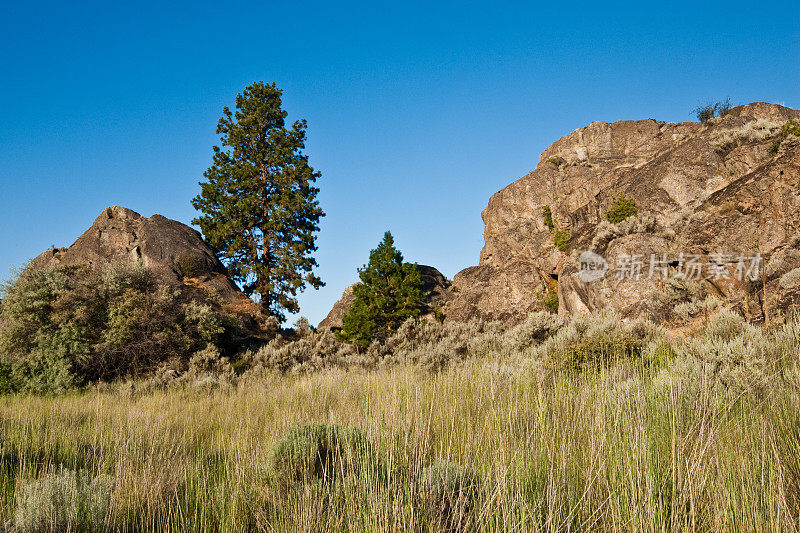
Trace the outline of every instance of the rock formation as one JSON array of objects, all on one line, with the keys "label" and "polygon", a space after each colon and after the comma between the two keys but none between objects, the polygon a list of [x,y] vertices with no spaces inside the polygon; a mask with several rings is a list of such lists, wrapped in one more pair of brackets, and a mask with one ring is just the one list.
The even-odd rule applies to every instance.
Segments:
[{"label": "rock formation", "polygon": [[[425,297],[426,307],[423,311],[423,316],[433,320],[436,311],[441,311],[454,296],[450,289],[451,283],[435,268],[424,265],[417,265],[423,282],[423,290]],[[341,328],[343,316],[347,313],[355,298],[353,291],[358,282],[347,287],[340,298],[335,304],[327,316],[318,324],[318,329]]]},{"label": "rock formation", "polygon": [[[472,318],[518,320],[541,307],[547,292],[556,289],[562,314],[612,309],[624,316],[652,316],[658,312],[653,302],[667,291],[665,276],[649,276],[653,257],[659,259],[657,275],[664,271],[672,280],[691,255],[705,266],[700,283],[704,292],[740,309],[754,319],[796,310],[800,301],[800,188],[800,139],[783,125],[800,118],[800,112],[774,104],[756,103],[734,108],[707,123],[667,123],[654,120],[594,122],[561,138],[545,150],[536,169],[492,196],[482,215],[485,225],[485,243],[478,266],[467,268],[454,277],[455,294],[445,309],[447,320],[463,321]],[[608,262],[609,270],[603,278],[588,283],[579,275],[578,258],[586,250],[594,251]],[[636,201],[638,217],[613,226],[604,219],[614,199],[622,193]],[[745,257],[749,265],[757,255],[764,262],[754,279],[736,280],[733,273]],[[642,264],[639,278],[618,279],[638,259]],[[561,248],[554,243],[554,234],[562,240]]]},{"label": "rock formation", "polygon": [[264,332],[264,321],[257,304],[247,297],[228,276],[225,267],[217,258],[198,232],[186,225],[157,214],[147,218],[125,207],[114,206],[104,209],[91,226],[70,247],[49,249],[33,259],[27,268],[35,269],[61,265],[85,265],[95,268],[118,262],[142,262],[159,282],[180,290],[184,297],[196,299],[207,299],[210,291],[216,294],[226,310],[239,316],[242,320],[246,329],[257,335]]}]

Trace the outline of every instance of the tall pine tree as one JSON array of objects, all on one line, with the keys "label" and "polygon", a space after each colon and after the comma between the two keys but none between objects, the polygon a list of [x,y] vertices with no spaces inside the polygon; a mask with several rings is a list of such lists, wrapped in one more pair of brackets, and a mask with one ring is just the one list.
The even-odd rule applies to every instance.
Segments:
[{"label": "tall pine tree", "polygon": [[354,287],[354,302],[343,318],[343,326],[340,335],[344,340],[366,347],[374,340],[384,340],[408,318],[418,316],[424,304],[423,297],[423,284],[419,270],[415,264],[403,263],[403,255],[395,248],[392,234],[387,231],[378,247],[370,252],[369,263],[358,270],[361,283]]},{"label": "tall pine tree", "polygon": [[312,186],[320,174],[310,166],[304,153],[306,120],[297,121],[288,129],[285,124],[286,113],[281,106],[282,91],[273,84],[256,82],[237,95],[235,113],[225,106],[216,131],[221,137],[222,148],[214,145],[213,164],[204,174],[206,181],[200,183],[203,191],[192,200],[192,205],[203,214],[192,222],[199,225],[205,238],[218,253],[234,280],[240,282],[245,293],[258,296],[263,311],[284,321],[284,310],[295,314],[299,309],[296,295],[308,285],[317,288],[325,284],[312,271],[318,264],[311,254],[317,249],[315,243],[320,218],[324,216],[317,200],[318,189]]}]

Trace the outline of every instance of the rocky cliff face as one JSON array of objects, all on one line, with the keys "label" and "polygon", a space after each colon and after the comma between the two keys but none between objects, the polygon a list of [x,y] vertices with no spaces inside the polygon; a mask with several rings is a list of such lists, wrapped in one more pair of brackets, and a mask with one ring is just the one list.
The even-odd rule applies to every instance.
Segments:
[{"label": "rocky cliff face", "polygon": [[264,320],[257,305],[245,295],[239,289],[228,276],[225,268],[195,230],[179,222],[157,215],[146,218],[128,208],[113,206],[105,209],[88,229],[69,247],[49,249],[33,259],[27,268],[42,268],[61,265],[87,265],[94,268],[117,262],[142,262],[159,282],[180,290],[184,297],[196,299],[208,298],[209,289],[213,290],[222,302],[223,307],[241,317],[246,328],[255,334],[264,333]]},{"label": "rocky cliff face", "polygon": [[[613,309],[625,316],[657,315],[659,296],[674,289],[676,273],[685,271],[688,256],[705,265],[695,290],[737,306],[753,318],[797,308],[800,283],[800,191],[798,187],[800,160],[798,137],[782,129],[789,120],[800,118],[800,112],[779,105],[756,103],[738,107],[708,123],[668,123],[651,120],[592,123],[559,139],[544,152],[536,169],[492,196],[482,215],[485,225],[485,243],[478,266],[466,269],[454,276],[455,296],[445,309],[448,321],[474,318],[516,320],[541,307],[546,292],[557,289],[561,312],[568,313]],[[581,251],[592,250],[609,262],[605,277],[586,283],[577,268]],[[614,226],[603,220],[613,201],[621,192],[635,200],[639,216]],[[750,279],[736,280],[735,271],[746,257],[748,269],[756,256],[763,259],[763,268]],[[627,268],[635,275],[635,262],[641,261],[641,275],[623,276]],[[651,258],[659,258],[655,277],[651,275]],[[560,248],[553,243],[556,231],[563,242]],[[552,212],[552,230],[543,213]]]}]

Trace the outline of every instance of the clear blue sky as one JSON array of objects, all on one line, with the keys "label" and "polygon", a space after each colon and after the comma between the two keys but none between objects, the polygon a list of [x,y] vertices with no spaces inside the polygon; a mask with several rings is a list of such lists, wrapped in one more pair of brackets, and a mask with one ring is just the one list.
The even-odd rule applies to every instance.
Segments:
[{"label": "clear blue sky", "polygon": [[206,2],[131,3],[125,7],[111,2],[4,2],[0,19],[0,270],[4,274],[51,245],[69,246],[105,206],[119,203],[147,216],[157,213],[188,223],[195,215],[190,204],[216,143],[215,126],[224,105],[232,105],[236,93],[254,80],[275,81],[284,91],[284,104],[290,119],[307,118],[311,164],[322,172],[320,201],[327,214],[319,238],[319,272],[328,286],[301,296],[301,313],[315,323],[322,319],[388,228],[408,260],[436,266],[447,276],[476,263],[483,241],[480,214],[491,194],[537,166],[540,152],[561,136],[591,121],[650,118],[672,121],[693,120],[691,109],[700,103],[730,97],[734,104],[765,100],[800,108],[800,4],[792,2],[546,2],[433,3],[429,2]]}]

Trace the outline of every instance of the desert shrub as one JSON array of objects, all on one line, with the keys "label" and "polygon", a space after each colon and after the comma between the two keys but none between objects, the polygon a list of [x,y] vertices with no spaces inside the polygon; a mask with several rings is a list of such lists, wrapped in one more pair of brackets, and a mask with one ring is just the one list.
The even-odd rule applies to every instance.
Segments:
[{"label": "desert shrub", "polygon": [[357,474],[363,469],[376,464],[376,457],[371,444],[366,436],[357,428],[318,424],[312,425],[293,426],[274,446],[271,452],[271,463],[278,482],[284,486],[316,480],[330,480],[338,476]]},{"label": "desert shrub", "polygon": [[422,510],[423,522],[436,531],[453,532],[472,531],[476,529],[476,518],[480,489],[479,477],[470,469],[456,463],[437,460],[423,470],[419,482],[418,505]]},{"label": "desert shrub", "polygon": [[512,347],[508,335],[508,326],[500,322],[488,322],[477,320],[472,320],[467,322],[442,324],[426,322],[409,322],[394,335],[384,343],[371,346],[369,350],[375,350],[379,355],[382,365],[408,364],[417,366],[421,369],[430,372],[438,372],[455,362],[462,361],[472,356],[506,352]]},{"label": "desert shrub", "polygon": [[555,245],[558,249],[562,251],[566,251],[569,247],[571,236],[570,232],[566,230],[556,228],[552,234],[553,241]]},{"label": "desert shrub", "polygon": [[705,331],[706,338],[727,342],[742,334],[747,325],[743,317],[737,313],[727,310],[723,310],[711,317]]},{"label": "desert shrub", "polygon": [[769,149],[770,154],[775,155],[779,152],[781,144],[790,136],[800,137],[800,121],[792,119],[784,123],[781,127],[777,137],[773,142]]},{"label": "desert shrub", "polygon": [[648,363],[643,356],[646,346],[660,330],[656,326],[645,327],[646,320],[627,324],[614,315],[607,316],[576,316],[538,347],[535,355],[541,356],[548,365],[558,369],[593,370],[610,367],[618,363],[625,362],[639,364]]},{"label": "desert shrub", "polygon": [[612,223],[607,220],[603,220],[597,225],[596,232],[591,245],[592,250],[598,253],[603,253],[607,248],[609,243],[615,239],[631,234],[642,233],[652,233],[656,231],[658,227],[655,217],[651,215],[635,215],[627,218],[617,223]]},{"label": "desert shrub", "polygon": [[730,99],[726,99],[725,101],[719,101],[714,103],[702,105],[695,108],[694,112],[698,120],[703,123],[706,123],[715,117],[722,117],[730,111],[731,107]]},{"label": "desert shrub", "polygon": [[555,227],[552,216],[552,210],[550,206],[545,206],[543,209],[543,221],[545,225],[549,230],[553,230]]},{"label": "desert shrub", "polygon": [[36,391],[60,390],[74,386],[76,381],[75,369],[88,355],[92,341],[89,324],[96,313],[88,294],[72,280],[77,268],[64,268],[22,272],[17,280],[3,287],[3,305],[0,314],[0,354],[3,366],[7,368],[7,381],[13,389],[25,388]]},{"label": "desert shrub", "polygon": [[784,289],[790,289],[795,287],[800,284],[800,267],[791,270],[785,274],[780,278],[779,283],[780,287]]},{"label": "desert shrub", "polygon": [[374,341],[366,350],[344,342],[329,331],[311,331],[300,337],[278,336],[255,352],[248,352],[243,358],[245,376],[274,372],[281,374],[298,374],[330,369],[369,369],[404,364],[414,366],[425,372],[439,372],[453,363],[475,356],[512,353],[541,342],[553,334],[563,325],[563,318],[545,311],[530,315],[523,323],[510,327],[507,323],[476,320],[460,323],[431,321],[422,319],[408,319],[393,334],[383,341]]},{"label": "desert shrub", "polygon": [[519,350],[539,344],[556,333],[560,329],[564,326],[564,320],[561,316],[548,312],[538,312],[532,314],[522,323],[510,329],[507,335],[510,346],[514,349]]},{"label": "desert shrub", "polygon": [[577,342],[570,343],[566,348],[569,364],[576,369],[581,369],[607,367],[616,362],[623,360],[635,360],[641,358],[643,344],[640,340],[630,334],[614,335],[615,336],[601,334],[589,336]]},{"label": "desert shrub", "polygon": [[205,261],[203,258],[193,253],[185,252],[177,258],[177,265],[179,273],[184,277],[190,278],[195,277],[203,273],[207,269]]},{"label": "desert shrub", "polygon": [[359,348],[340,339],[331,330],[319,331],[309,331],[298,337],[279,335],[253,353],[248,354],[243,358],[247,366],[247,373],[258,374],[271,371],[283,374],[300,374],[330,368],[350,368],[374,366],[375,362],[373,358],[362,355]]},{"label": "desert shrub", "polygon": [[213,344],[208,344],[205,348],[193,354],[189,361],[187,370],[178,376],[173,383],[178,385],[187,384],[200,389],[213,389],[234,384],[236,379],[236,375],[229,358],[222,355],[218,348]]},{"label": "desert shrub", "polygon": [[566,160],[563,158],[559,156],[554,156],[547,159],[547,161],[558,168],[566,164]]},{"label": "desert shrub", "polygon": [[677,354],[670,340],[666,338],[661,338],[650,341],[646,346],[644,354],[644,359],[652,369],[666,368],[675,358]]},{"label": "desert shrub", "polygon": [[748,323],[740,316],[728,310],[722,310],[710,318],[707,328],[697,335],[680,340],[673,345],[678,358],[691,361],[713,388],[736,399],[744,395],[766,395],[777,386],[793,381],[797,375],[798,347],[800,340],[800,328],[796,323],[786,324],[776,329],[769,329]]},{"label": "desert shrub", "polygon": [[664,320],[677,319],[681,321],[686,321],[704,312],[709,312],[714,310],[719,306],[720,302],[716,297],[708,295],[704,284],[698,281],[679,276],[669,277],[659,288],[654,288],[649,297],[651,317],[659,321]]},{"label": "desert shrub", "polygon": [[313,332],[314,330],[307,318],[302,316],[296,320],[293,326],[294,332],[301,336],[305,336]]},{"label": "desert shrub", "polygon": [[184,322],[184,326],[191,330],[196,331],[197,335],[201,341],[213,344],[221,344],[225,334],[233,325],[230,318],[222,315],[214,310],[210,304],[191,301],[183,306]]},{"label": "desert shrub", "polygon": [[551,286],[542,296],[540,302],[542,307],[550,313],[554,313],[558,312],[559,305],[558,292],[557,288]]},{"label": "desert shrub", "polygon": [[0,315],[0,369],[4,369],[6,388],[42,392],[56,392],[97,380],[109,381],[119,377],[142,375],[152,371],[162,362],[173,357],[187,358],[210,343],[223,350],[231,348],[240,326],[235,318],[224,313],[211,297],[206,304],[186,300],[177,290],[158,285],[152,275],[140,263],[128,264],[111,264],[102,270],[85,267],[63,266],[36,270],[28,269],[4,289],[4,300]]},{"label": "desert shrub", "polygon": [[17,504],[14,515],[14,522],[12,531],[20,533],[32,533],[78,531],[84,532],[105,531],[109,530],[110,506],[114,480],[104,475],[93,477],[86,472],[76,472],[71,470],[61,469],[29,483],[21,484],[16,497]]},{"label": "desert shrub", "polygon": [[677,304],[672,307],[672,314],[681,321],[687,321],[704,313],[710,313],[714,311],[722,305],[722,301],[718,298],[712,295],[708,295],[703,298],[694,298]]},{"label": "desert shrub", "polygon": [[800,138],[800,120],[796,120],[792,119],[783,124],[782,128],[782,132],[784,136],[792,135]]},{"label": "desert shrub", "polygon": [[637,215],[638,210],[634,199],[625,195],[623,192],[618,197],[614,199],[611,206],[606,214],[606,219],[613,224],[617,224],[630,217]]},{"label": "desert shrub", "polygon": [[779,122],[770,121],[765,119],[756,119],[736,128],[719,131],[715,131],[712,135],[710,141],[710,145],[716,150],[722,152],[726,151],[742,143],[760,141],[773,137],[779,134],[782,124]]}]

